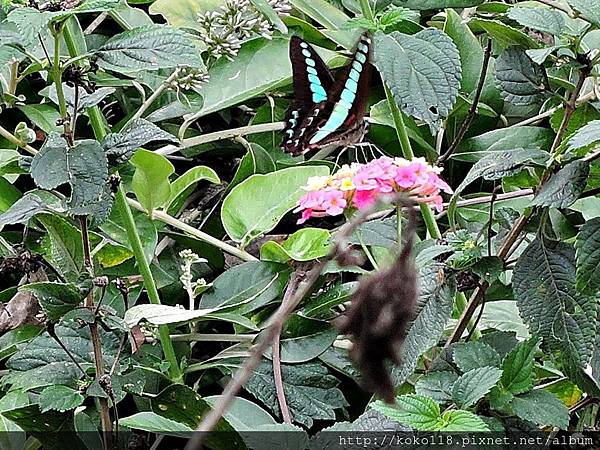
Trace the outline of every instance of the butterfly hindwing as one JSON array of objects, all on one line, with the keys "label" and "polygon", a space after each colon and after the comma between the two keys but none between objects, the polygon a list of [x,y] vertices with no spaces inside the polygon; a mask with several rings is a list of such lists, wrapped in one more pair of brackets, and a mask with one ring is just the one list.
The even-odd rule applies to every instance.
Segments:
[{"label": "butterfly hindwing", "polygon": [[[366,34],[361,37],[352,59],[334,84],[328,70],[311,46],[298,38],[291,38],[290,55],[294,69],[294,88],[295,100],[288,113],[286,128],[283,143],[284,150],[296,155],[334,143],[353,143],[361,140],[366,130],[363,119],[370,78],[370,67],[369,63],[371,48],[371,39]],[[302,73],[308,67],[312,67],[307,59],[314,59],[318,80],[314,76],[314,70]],[[324,89],[326,94],[323,96],[321,90],[314,86],[318,81]]]}]

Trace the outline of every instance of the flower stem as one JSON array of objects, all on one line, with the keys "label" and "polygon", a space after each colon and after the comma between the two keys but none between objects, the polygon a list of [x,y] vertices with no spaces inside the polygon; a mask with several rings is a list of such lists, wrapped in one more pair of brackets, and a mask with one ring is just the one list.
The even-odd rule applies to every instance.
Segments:
[{"label": "flower stem", "polygon": [[374,15],[369,3],[369,0],[359,0],[360,5],[362,13],[365,18],[369,20],[374,20]]},{"label": "flower stem", "polygon": [[[121,185],[117,191],[116,196],[116,205],[119,209],[128,237],[137,264],[144,281],[144,285],[147,291],[149,300],[153,304],[161,304],[159,294],[147,260],[145,256],[141,240],[137,230],[134,218],[128,203],[124,189]],[[159,327],[159,336],[166,360],[169,362],[169,376],[173,382],[182,382],[182,374],[175,353],[167,324]]]}]

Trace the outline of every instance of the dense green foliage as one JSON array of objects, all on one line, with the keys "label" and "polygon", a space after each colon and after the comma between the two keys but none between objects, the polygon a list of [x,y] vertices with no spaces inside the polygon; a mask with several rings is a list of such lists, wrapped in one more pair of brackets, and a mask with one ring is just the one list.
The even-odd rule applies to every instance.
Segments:
[{"label": "dense green foliage", "polygon": [[[296,430],[304,444],[321,430],[363,430],[365,418],[383,429],[391,422],[422,431],[597,430],[600,387],[600,342],[598,306],[600,250],[600,79],[600,2],[596,0],[525,1],[441,0],[99,0],[3,1],[0,16],[0,360],[0,431],[24,431],[0,436],[2,448],[61,448],[53,431],[74,430],[89,449],[102,446],[101,429],[137,430],[153,442],[157,435],[186,436],[221,402],[223,388],[247,359],[280,305],[294,296],[296,278],[325,259],[348,215],[314,218],[300,227],[295,209],[309,177],[329,175],[342,163],[365,162],[383,154],[411,159],[416,156],[443,167],[442,176],[454,190],[439,214],[422,204],[414,253],[419,287],[418,305],[400,353],[402,363],[391,368],[397,396],[393,406],[369,394],[348,354],[349,340],[334,327],[362,277],[391,265],[400,235],[401,210],[385,206],[348,239],[359,257],[348,267],[329,260],[311,290],[286,317],[276,349],[269,348],[219,423],[206,445],[216,449],[277,447],[242,433],[249,430]],[[296,34],[313,44],[330,68],[340,68],[364,29],[372,32],[374,76],[370,86],[367,145],[294,158],[280,150],[282,122],[291,100],[290,35]]]}]

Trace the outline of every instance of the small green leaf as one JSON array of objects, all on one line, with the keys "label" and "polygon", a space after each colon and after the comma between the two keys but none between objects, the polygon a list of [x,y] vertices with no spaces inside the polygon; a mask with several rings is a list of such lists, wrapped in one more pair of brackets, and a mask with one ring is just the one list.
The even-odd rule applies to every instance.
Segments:
[{"label": "small green leaf", "polygon": [[516,415],[521,418],[535,423],[541,426],[554,426],[563,429],[567,429],[569,422],[569,411],[561,401],[553,394],[547,391],[541,390],[535,390],[526,394],[513,398],[511,405]]},{"label": "small green leaf", "polygon": [[438,372],[430,372],[420,377],[415,384],[415,390],[418,395],[431,398],[437,402],[444,403],[452,400],[452,386],[459,377],[456,373],[448,371],[442,371]]},{"label": "small green leaf", "polygon": [[500,379],[503,373],[501,369],[493,367],[480,367],[469,371],[460,376],[453,386],[452,391],[452,396],[456,404],[460,407],[467,408],[473,405],[480,399],[490,391],[490,390]]},{"label": "small green leaf", "polygon": [[589,122],[585,125],[580,128],[573,134],[569,140],[568,144],[568,148],[571,150],[579,149],[583,148],[600,141],[600,120],[594,120]]},{"label": "small green leaf", "polygon": [[136,168],[132,181],[132,187],[139,201],[150,214],[153,210],[162,206],[167,202],[171,194],[171,185],[169,181],[169,176],[174,172],[174,168],[170,161],[164,156],[148,151],[140,149],[133,156],[130,161]]},{"label": "small green leaf", "polygon": [[263,175],[253,175],[235,187],[224,200],[221,211],[221,218],[227,234],[233,239],[245,245],[257,237],[273,229],[285,214],[294,208],[299,200],[305,192],[303,189],[309,177],[326,175],[330,172],[326,166],[303,166],[285,169]]},{"label": "small green leaf", "polygon": [[14,203],[4,212],[0,216],[0,228],[5,225],[21,223],[25,224],[33,217],[37,214],[42,212],[46,212],[51,210],[44,200],[37,195],[32,193],[28,193]]},{"label": "small green leaf", "polygon": [[48,318],[52,322],[56,322],[64,315],[79,305],[83,297],[82,293],[76,285],[71,283],[40,282],[20,286],[19,290],[31,292],[35,295]]},{"label": "small green leaf", "polygon": [[545,90],[543,70],[529,58],[523,49],[515,47],[510,47],[501,54],[496,61],[495,70],[495,77],[497,85],[501,91],[501,95],[504,100],[512,104],[519,106],[526,106],[536,104],[542,101]]},{"label": "small green leaf", "polygon": [[355,282],[350,282],[338,284],[324,293],[311,300],[309,300],[304,309],[302,314],[307,317],[316,318],[321,318],[331,313],[331,308],[348,301],[354,292],[359,282],[353,281]]},{"label": "small green leaf", "polygon": [[562,33],[565,22],[564,14],[557,10],[548,8],[528,7],[513,7],[508,10],[507,16],[521,25],[525,27],[552,34],[557,36]]},{"label": "small green leaf", "polygon": [[506,48],[516,46],[527,48],[536,48],[540,46],[530,37],[525,33],[515,28],[505,24],[497,20],[478,18],[472,18],[469,22],[470,27],[474,30],[479,29],[483,30],[502,46]]},{"label": "small green leaf", "polygon": [[533,387],[533,374],[534,356],[539,343],[539,339],[535,337],[521,343],[507,355],[503,363],[503,371],[501,380],[503,387],[513,394],[518,394],[531,391]]},{"label": "small green leaf", "polygon": [[190,169],[176,179],[171,185],[171,194],[165,205],[165,210],[170,211],[172,207],[186,191],[200,181],[206,180],[214,184],[220,184],[221,182],[220,178],[214,170],[205,166],[197,166]]},{"label": "small green leaf", "polygon": [[456,100],[460,86],[461,74],[460,56],[458,50],[450,38],[444,33],[436,29],[427,29],[411,36],[396,32],[386,35],[378,32],[374,38],[374,62],[393,94],[402,111],[431,125],[435,125],[448,115]]},{"label": "small green leaf", "polygon": [[130,416],[119,419],[119,424],[124,427],[155,433],[188,438],[194,429],[184,424],[164,417],[152,412],[147,411],[134,414]]},{"label": "small green leaf", "polygon": [[184,32],[164,25],[150,25],[132,29],[112,37],[97,50],[98,62],[102,68],[119,72],[129,72],[143,70],[152,70],[176,67],[181,65],[193,67],[203,67],[198,50]]},{"label": "small green leaf", "polygon": [[38,215],[38,220],[42,223],[47,232],[47,240],[45,246],[45,251],[46,257],[55,269],[66,279],[70,281],[76,281],[83,272],[83,247],[81,234],[79,230],[64,219],[56,215],[46,214]]},{"label": "small green leaf", "polygon": [[182,324],[196,321],[201,318],[215,311],[217,309],[200,309],[188,310],[178,307],[165,305],[147,304],[141,304],[129,308],[126,312],[124,318],[130,328],[136,325],[143,320],[155,325]]},{"label": "small green leaf", "polygon": [[576,201],[584,191],[587,181],[589,173],[589,163],[581,160],[577,160],[568,164],[552,176],[542,187],[532,201],[533,205],[549,207],[566,208]]},{"label": "small green leaf", "polygon": [[450,432],[482,432],[489,431],[489,428],[482,418],[468,411],[460,410],[452,410],[444,413],[435,431]]},{"label": "small green leaf", "polygon": [[330,250],[330,240],[331,236],[328,230],[308,227],[310,228],[304,228],[290,235],[287,240],[280,244],[274,241],[267,241],[260,249],[261,260],[266,260],[284,263],[292,259],[296,261],[309,261],[326,256]]},{"label": "small green leaf", "polygon": [[64,385],[54,385],[45,388],[41,393],[38,401],[42,412],[44,413],[50,410],[55,410],[61,412],[73,409],[83,404],[85,397],[76,390]]},{"label": "small green leaf", "polygon": [[580,230],[575,243],[576,250],[577,270],[576,274],[577,288],[580,292],[592,293],[596,292],[600,287],[600,218],[595,218],[584,223]]},{"label": "small green leaf", "polygon": [[464,343],[459,343],[452,347],[453,362],[464,372],[467,372],[474,369],[488,366],[495,367],[499,367],[501,363],[501,357],[493,348],[481,341],[472,341]]},{"label": "small green leaf", "polygon": [[435,430],[440,419],[441,410],[438,404],[430,398],[419,395],[411,394],[396,397],[396,405],[390,406],[380,401],[372,402],[371,408],[400,423],[421,431],[426,431]]},{"label": "small green leaf", "polygon": [[31,167],[30,172],[37,186],[43,189],[53,189],[70,181],[69,180],[67,154],[68,149],[66,140],[57,134],[50,134],[40,150],[34,157],[31,163]]}]

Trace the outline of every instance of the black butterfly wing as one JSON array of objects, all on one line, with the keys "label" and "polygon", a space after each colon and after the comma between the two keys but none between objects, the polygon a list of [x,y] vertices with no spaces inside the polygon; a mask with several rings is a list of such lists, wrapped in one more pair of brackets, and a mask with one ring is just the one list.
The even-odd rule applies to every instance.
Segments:
[{"label": "black butterfly wing", "polygon": [[284,149],[293,154],[300,154],[335,143],[346,144],[355,143],[361,141],[366,131],[366,127],[362,117],[364,117],[371,74],[370,58],[371,52],[371,39],[365,33],[358,42],[356,50],[352,59],[342,72],[330,92],[328,98],[301,111],[305,114],[296,114],[292,108],[291,114],[298,116],[289,117],[295,121],[294,133],[288,132],[288,136],[284,136]]}]

